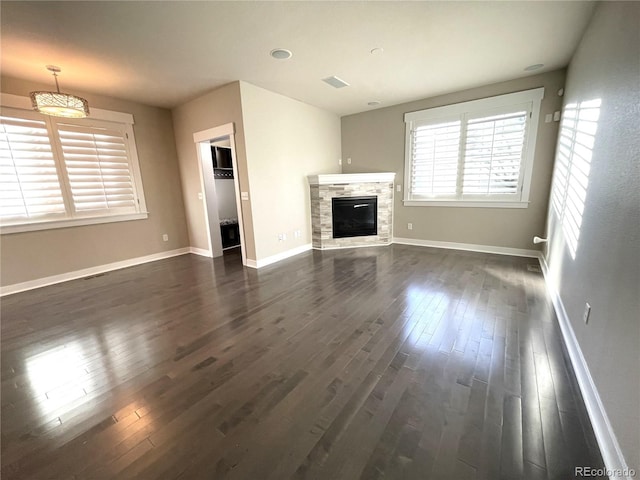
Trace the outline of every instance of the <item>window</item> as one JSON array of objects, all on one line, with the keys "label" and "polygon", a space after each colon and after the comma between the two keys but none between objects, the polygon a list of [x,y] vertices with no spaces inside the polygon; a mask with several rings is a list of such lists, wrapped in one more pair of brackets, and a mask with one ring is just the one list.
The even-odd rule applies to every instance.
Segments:
[{"label": "window", "polygon": [[33,230],[137,219],[147,217],[131,123],[125,123],[93,119],[73,119],[49,117],[31,111],[3,107],[0,117],[0,217],[2,224],[2,234]]},{"label": "window", "polygon": [[545,89],[530,90],[405,114],[406,132],[405,167],[405,189],[404,204],[408,206],[425,205],[502,207],[527,208],[540,104]]}]

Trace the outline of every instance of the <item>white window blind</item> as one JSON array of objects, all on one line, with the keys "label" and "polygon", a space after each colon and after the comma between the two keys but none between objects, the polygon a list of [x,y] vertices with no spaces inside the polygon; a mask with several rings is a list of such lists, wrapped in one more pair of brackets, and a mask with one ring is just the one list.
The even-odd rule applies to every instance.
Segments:
[{"label": "white window blind", "polygon": [[462,194],[475,194],[494,195],[517,194],[525,135],[527,112],[522,111],[509,114],[473,119],[468,120],[464,161],[463,183]]},{"label": "white window blind", "polygon": [[31,118],[18,118],[1,115],[0,121],[0,217],[5,220],[22,221],[64,215],[65,207],[54,158],[45,121]]},{"label": "white window blind", "polygon": [[421,125],[416,128],[412,137],[413,160],[411,167],[411,180],[412,190],[416,193],[427,196],[446,195],[455,195],[458,163],[460,134],[460,121]]},{"label": "white window blind", "polygon": [[45,116],[34,112],[4,107],[0,119],[0,219],[3,233],[143,218],[146,216],[131,124],[89,119],[72,120]]},{"label": "white window blind", "polygon": [[438,205],[527,207],[539,111],[543,88],[425,110],[406,114],[407,141],[405,155],[405,205]]},{"label": "white window blind", "polygon": [[123,213],[136,211],[136,202],[134,184],[128,157],[125,132],[121,129],[90,127],[58,123],[57,128],[75,211],[82,212],[116,211]]}]

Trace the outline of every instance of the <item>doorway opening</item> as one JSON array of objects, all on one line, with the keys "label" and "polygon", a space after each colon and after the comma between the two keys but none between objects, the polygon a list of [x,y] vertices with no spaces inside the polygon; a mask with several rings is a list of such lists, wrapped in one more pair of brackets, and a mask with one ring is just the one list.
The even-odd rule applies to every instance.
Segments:
[{"label": "doorway opening", "polygon": [[231,261],[235,258],[241,258],[242,264],[246,266],[246,256],[242,213],[233,128],[233,124],[229,124],[194,134],[194,139],[197,144],[199,155],[205,218],[208,232],[209,253],[212,258],[224,256]]}]

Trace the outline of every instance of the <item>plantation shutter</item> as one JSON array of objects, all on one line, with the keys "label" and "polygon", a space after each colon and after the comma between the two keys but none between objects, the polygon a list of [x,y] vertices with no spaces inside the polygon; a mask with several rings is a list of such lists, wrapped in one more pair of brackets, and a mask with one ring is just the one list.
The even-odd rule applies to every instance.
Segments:
[{"label": "plantation shutter", "polygon": [[524,147],[526,122],[528,111],[521,111],[512,113],[469,119],[466,128],[466,135],[462,189],[462,194],[483,195],[517,195],[518,191]]},{"label": "plantation shutter", "polygon": [[58,122],[57,128],[75,212],[80,215],[89,213],[93,215],[98,214],[102,211],[106,214],[136,212],[137,202],[127,147],[125,132],[114,128],[90,126],[83,126]]},{"label": "plantation shutter", "polygon": [[40,220],[65,214],[65,207],[57,170],[48,134],[46,122],[36,116],[21,114],[21,117],[14,117],[6,113],[8,109],[4,109],[3,114],[0,118],[0,217],[3,221]]},{"label": "plantation shutter", "polygon": [[411,191],[412,195],[427,196],[443,196],[456,194],[457,176],[461,125],[460,121],[449,122],[417,126],[412,132],[412,150]]},{"label": "plantation shutter", "polygon": [[544,88],[528,90],[436,107],[405,113],[405,184],[403,200],[405,206],[447,206],[521,208],[528,208],[541,100],[544,95]]}]

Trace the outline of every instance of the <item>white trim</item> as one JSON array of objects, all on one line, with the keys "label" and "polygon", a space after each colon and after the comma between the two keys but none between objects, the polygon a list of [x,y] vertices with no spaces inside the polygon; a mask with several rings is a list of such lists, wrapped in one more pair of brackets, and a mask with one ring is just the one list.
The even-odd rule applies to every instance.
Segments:
[{"label": "white trim", "polygon": [[242,264],[246,265],[247,261],[246,254],[246,243],[244,229],[244,217],[242,209],[243,205],[241,199],[241,194],[238,164],[236,152],[235,134],[229,134],[229,140],[231,153],[233,172],[234,191],[236,202],[236,211],[239,224],[240,245]]},{"label": "white trim", "polygon": [[223,125],[207,129],[202,131],[196,132],[193,135],[194,143],[207,142],[222,137],[233,135],[235,134],[235,130],[234,123],[228,123]]},{"label": "white trim", "polygon": [[0,287],[0,296],[4,296],[38,288],[98,274],[142,264],[172,257],[190,253],[190,249],[186,247],[178,249],[171,250],[125,260],[64,273],[32,280],[15,284]]},{"label": "white trim", "polygon": [[[544,255],[540,252],[539,258],[548,293],[551,298],[558,320],[562,334],[578,383],[606,469],[611,470],[629,471],[621,449],[587,364],[557,288],[549,274],[549,268]],[[632,476],[616,477],[631,480]]]},{"label": "white trim", "polygon": [[204,142],[200,142],[196,144],[201,182],[201,189],[203,196],[203,211],[207,234],[208,246],[214,258],[222,256],[222,241],[218,208],[218,202],[215,182],[211,148],[209,141]]},{"label": "white trim", "polygon": [[417,206],[422,207],[431,207],[435,206],[442,207],[470,207],[493,208],[528,208],[530,202],[511,202],[489,201],[475,201],[453,200],[449,201],[441,200],[403,200],[403,205],[407,207],[413,207]]},{"label": "white trim", "polygon": [[245,267],[246,266],[255,269],[257,269],[258,268],[257,261],[249,258],[247,258]]},{"label": "white trim", "polygon": [[540,252],[536,250],[523,249],[485,245],[449,242],[393,237],[393,243],[398,244],[430,247],[437,248],[460,250],[503,255],[533,258],[538,258]]},{"label": "white trim", "polygon": [[[134,118],[132,114],[96,108],[90,106],[90,112],[87,118],[121,123],[130,124],[130,125],[134,124]],[[0,93],[0,104],[4,107],[10,107],[25,110],[34,111],[29,97],[15,95],[4,93]]]},{"label": "white trim", "polygon": [[446,118],[476,110],[496,108],[535,101],[541,101],[544,97],[544,87],[541,87],[507,94],[502,94],[484,98],[431,108],[405,113],[404,118],[405,123],[415,121]]},{"label": "white trim", "polygon": [[306,244],[301,246],[258,260],[248,259],[247,260],[246,266],[258,269],[286,259],[293,256],[303,253],[312,249],[312,244]]},{"label": "white trim", "polygon": [[526,144],[523,148],[527,158],[523,158],[523,162],[524,169],[521,173],[522,177],[520,198],[524,201],[528,200],[530,196],[533,168],[535,160],[535,153],[538,141],[538,127],[540,120],[541,101],[544,97],[544,88],[539,88],[535,90],[531,100],[532,103],[530,112],[531,116],[528,125],[529,130],[525,134]]},{"label": "white trim", "polygon": [[115,215],[111,215],[99,217],[77,218],[54,221],[47,221],[24,224],[12,224],[0,226],[0,234],[4,235],[25,232],[54,229],[75,227],[98,224],[118,222],[148,219],[148,212],[140,212],[142,213]]},{"label": "white trim", "polygon": [[[207,163],[206,169],[212,162],[209,147],[212,140],[228,137],[234,175],[234,188],[236,199],[237,214],[240,238],[241,257],[243,266],[248,264],[244,231],[244,219],[242,206],[238,164],[236,155],[235,134],[235,123],[228,123],[223,125],[194,133],[193,136],[197,151],[198,165],[203,201],[203,211],[205,224],[207,232],[207,239],[211,256],[218,256],[222,255],[220,231],[218,227],[212,231],[209,213],[209,202],[217,202],[217,195],[215,191],[215,181],[211,184],[208,190],[203,162]],[[211,209],[216,225],[219,224],[217,207]],[[212,239],[212,235],[216,241],[215,248]],[[211,191],[208,197],[207,190]],[[218,241],[220,245],[218,253]]]},{"label": "white trim", "polygon": [[311,185],[345,184],[360,183],[391,182],[393,182],[396,174],[392,172],[383,172],[381,173],[366,173],[344,174],[327,174],[311,175],[307,176],[308,182]]},{"label": "white trim", "polygon": [[207,250],[195,247],[189,247],[189,253],[197,255],[206,257],[211,258],[213,257],[212,252]]}]

